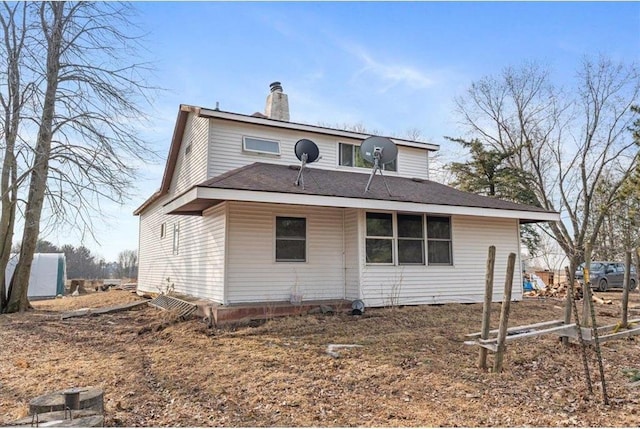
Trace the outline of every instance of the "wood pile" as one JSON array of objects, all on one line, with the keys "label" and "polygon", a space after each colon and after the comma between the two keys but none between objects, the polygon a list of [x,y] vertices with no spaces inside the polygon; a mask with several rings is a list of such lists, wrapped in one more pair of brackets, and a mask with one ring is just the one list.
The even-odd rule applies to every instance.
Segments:
[{"label": "wood pile", "polygon": [[[548,286],[545,289],[539,290],[528,291],[523,294],[526,297],[547,297],[565,299],[568,288],[568,283],[566,282]],[[583,297],[583,288],[582,284],[576,284],[574,287],[574,292],[576,300],[581,300]],[[612,300],[608,299],[606,300],[599,297],[592,293],[592,302],[599,304],[612,304]]]},{"label": "wood pile", "polygon": [[[528,291],[524,293],[524,296],[533,297],[542,297],[565,298],[566,296],[568,287],[568,283],[565,282],[547,286],[545,289]],[[577,299],[582,299],[583,294],[582,285],[576,284],[574,287],[574,293]]]}]

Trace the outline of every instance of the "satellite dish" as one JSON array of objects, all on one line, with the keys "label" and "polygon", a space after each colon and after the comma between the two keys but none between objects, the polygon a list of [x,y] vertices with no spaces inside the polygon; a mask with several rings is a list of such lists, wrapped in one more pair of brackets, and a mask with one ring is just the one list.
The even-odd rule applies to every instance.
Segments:
[{"label": "satellite dish", "polygon": [[376,172],[379,172],[383,179],[387,190],[390,196],[391,193],[387,183],[382,173],[382,165],[395,161],[398,151],[396,146],[389,138],[376,136],[372,136],[364,140],[360,147],[360,151],[363,158],[367,161],[372,163],[373,167],[367,185],[365,189],[365,193],[369,191],[370,185]]},{"label": "satellite dish", "polygon": [[380,165],[383,165],[394,161],[397,157],[398,150],[395,144],[390,139],[385,137],[373,136],[364,140],[360,147],[360,151],[363,158],[374,165],[377,158]]},{"label": "satellite dish", "polygon": [[308,139],[301,139],[297,141],[294,147],[294,150],[297,158],[302,161],[305,154],[307,158],[305,161],[307,163],[312,163],[316,161],[319,157],[319,150],[317,145],[312,141]]},{"label": "satellite dish", "polygon": [[312,163],[319,159],[319,150],[317,145],[312,141],[308,139],[301,139],[296,142],[294,147],[294,151],[297,158],[301,161],[301,165],[295,184],[297,186],[302,185],[303,190],[304,188],[303,171],[307,163]]}]

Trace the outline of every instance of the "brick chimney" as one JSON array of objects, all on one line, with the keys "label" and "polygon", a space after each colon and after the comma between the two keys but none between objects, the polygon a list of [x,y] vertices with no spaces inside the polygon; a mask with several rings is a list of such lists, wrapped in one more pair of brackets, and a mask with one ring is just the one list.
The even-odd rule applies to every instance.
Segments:
[{"label": "brick chimney", "polygon": [[289,121],[290,117],[289,113],[288,96],[284,93],[280,82],[274,82],[270,84],[270,92],[267,97],[265,111],[265,115],[269,118],[284,121]]}]

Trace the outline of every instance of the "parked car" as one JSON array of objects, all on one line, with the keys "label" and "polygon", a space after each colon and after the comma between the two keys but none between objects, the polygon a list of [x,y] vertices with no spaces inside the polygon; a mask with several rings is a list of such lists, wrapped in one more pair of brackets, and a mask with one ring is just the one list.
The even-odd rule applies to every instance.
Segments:
[{"label": "parked car", "polygon": [[[595,261],[591,263],[589,271],[591,287],[596,289],[601,292],[606,291],[611,288],[619,288],[623,287],[625,266],[624,262]],[[635,266],[631,265],[630,274],[630,290],[634,290],[638,282],[638,277]],[[583,281],[583,276],[584,262],[578,268],[575,274],[576,280]]]}]

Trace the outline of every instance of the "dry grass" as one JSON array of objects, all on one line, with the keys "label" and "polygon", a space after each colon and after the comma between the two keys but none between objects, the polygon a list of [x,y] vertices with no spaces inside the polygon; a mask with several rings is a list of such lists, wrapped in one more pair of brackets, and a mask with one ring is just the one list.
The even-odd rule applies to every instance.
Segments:
[{"label": "dry grass", "polygon": [[[446,305],[367,310],[364,316],[355,317],[344,314],[298,316],[268,321],[260,326],[208,330],[201,320],[175,321],[169,313],[150,308],[100,316],[60,320],[58,311],[105,305],[136,299],[132,293],[114,291],[35,304],[36,310],[25,315],[0,315],[0,425],[26,415],[28,401],[38,395],[74,386],[102,386],[105,390],[107,426],[617,426],[639,426],[638,404],[639,388],[630,388],[622,369],[640,367],[640,337],[607,342],[602,348],[610,406],[602,405],[596,358],[590,350],[589,361],[596,394],[588,395],[578,346],[561,347],[554,335],[509,344],[503,374],[484,373],[476,368],[478,349],[463,344],[465,334],[480,330],[481,305]],[[562,318],[563,303],[555,299],[513,302],[510,326]],[[606,294],[615,304],[597,307],[600,325],[618,321],[620,292]],[[361,344],[362,348],[342,349],[337,360],[324,353],[329,343]],[[500,305],[493,306],[493,326],[497,326]],[[633,294],[632,305],[639,306],[638,292]]]}]

